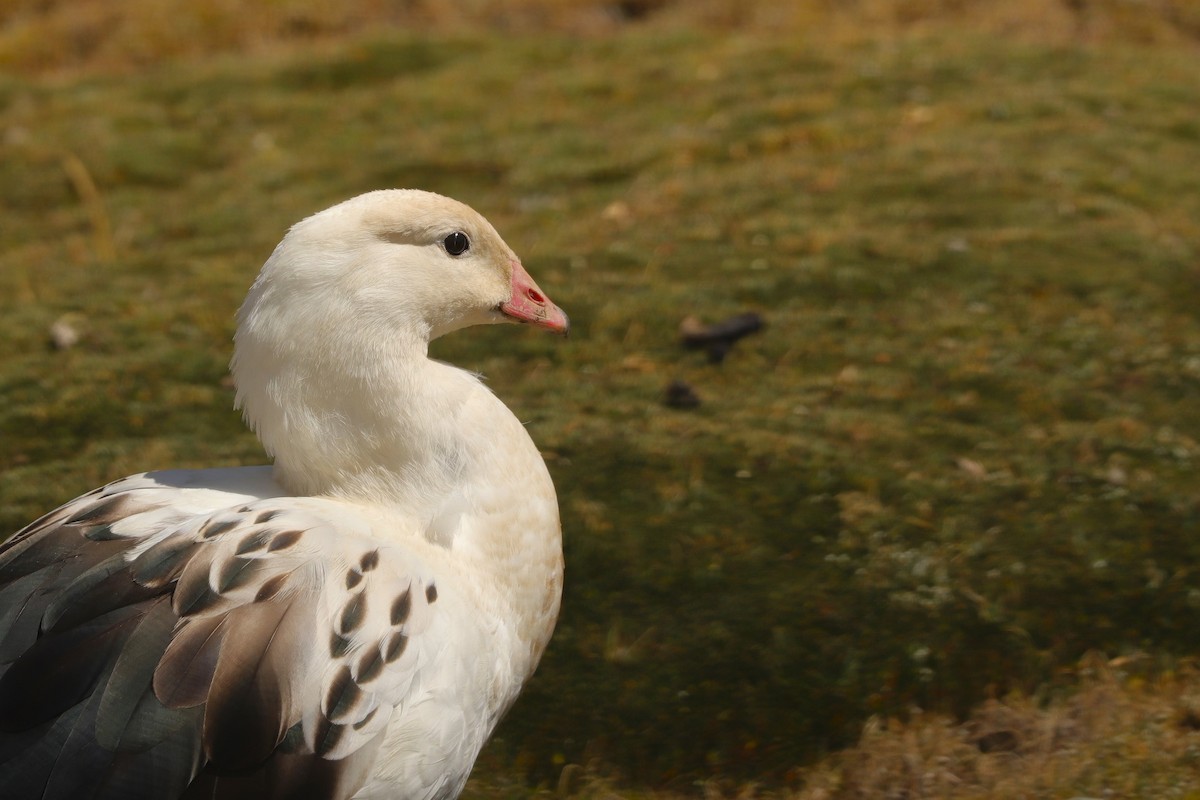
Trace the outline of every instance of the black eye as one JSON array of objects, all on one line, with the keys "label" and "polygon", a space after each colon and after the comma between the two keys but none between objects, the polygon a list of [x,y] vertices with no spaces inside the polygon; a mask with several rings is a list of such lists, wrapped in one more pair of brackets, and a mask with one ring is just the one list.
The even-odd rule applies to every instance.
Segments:
[{"label": "black eye", "polygon": [[470,247],[470,241],[466,234],[460,231],[449,234],[443,241],[446,252],[452,256],[459,256],[466,252]]}]

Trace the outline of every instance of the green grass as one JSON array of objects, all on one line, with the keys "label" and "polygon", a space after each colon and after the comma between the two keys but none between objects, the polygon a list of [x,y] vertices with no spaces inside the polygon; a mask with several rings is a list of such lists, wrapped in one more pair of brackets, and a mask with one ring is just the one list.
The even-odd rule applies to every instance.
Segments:
[{"label": "green grass", "polygon": [[[964,717],[987,697],[1068,685],[1084,652],[1146,653],[1163,666],[1195,654],[1200,603],[1200,200],[1195,53],[1187,49],[1050,45],[981,36],[963,28],[824,44],[781,36],[634,29],[608,38],[377,35],[301,52],[177,62],[130,76],[0,79],[0,244],[0,527],[9,530],[100,482],[153,467],[261,462],[261,451],[235,415],[225,373],[234,312],[259,265],[291,222],[361,190],[412,185],[454,195],[486,213],[576,325],[568,342],[508,328],[464,332],[436,345],[437,355],[485,374],[546,452],[562,504],[569,569],[563,617],[543,666],[485,757],[479,772],[554,785],[566,764],[600,765],[630,784],[687,791],[704,779],[792,786],[820,754],[855,743],[870,716],[903,717],[915,707]],[[760,310],[769,324],[717,366],[677,345],[677,325],[689,313],[711,320],[746,309]],[[664,408],[661,393],[672,378],[689,381],[705,402],[694,412]],[[50,348],[48,328],[66,314],[83,335],[75,348]],[[70,170],[71,158],[81,159],[100,199]]]}]

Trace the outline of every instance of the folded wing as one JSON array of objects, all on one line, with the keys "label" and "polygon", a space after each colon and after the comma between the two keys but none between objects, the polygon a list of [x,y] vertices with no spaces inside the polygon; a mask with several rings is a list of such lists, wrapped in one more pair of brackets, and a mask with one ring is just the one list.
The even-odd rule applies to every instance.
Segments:
[{"label": "folded wing", "polygon": [[437,588],[431,573],[411,551],[381,543],[351,505],[315,498],[247,498],[205,490],[204,501],[234,500],[230,506],[195,510],[189,490],[159,483],[151,475],[128,478],[78,499],[28,526],[0,549],[0,796],[7,798],[132,798],[221,797],[348,797],[363,783],[394,708],[413,692],[441,645]]}]

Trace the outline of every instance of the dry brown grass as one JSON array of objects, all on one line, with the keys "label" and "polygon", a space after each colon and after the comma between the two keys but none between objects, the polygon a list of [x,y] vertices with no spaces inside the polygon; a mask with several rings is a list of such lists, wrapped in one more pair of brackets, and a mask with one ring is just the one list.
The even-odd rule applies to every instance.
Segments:
[{"label": "dry brown grass", "polygon": [[[1080,664],[1078,685],[1069,693],[1049,700],[1019,697],[988,701],[962,723],[941,715],[915,713],[909,720],[873,719],[867,724],[857,745],[829,756],[794,776],[801,789],[779,793],[751,784],[724,784],[714,781],[698,786],[705,800],[1049,800],[1200,798],[1200,674],[1189,667],[1150,677],[1138,672],[1148,661],[1135,656],[1110,660],[1093,653]],[[532,797],[570,796],[578,800],[680,800],[670,792],[629,790],[575,765],[567,765],[554,795],[543,789]],[[529,795],[527,790],[479,779],[468,785],[467,800],[492,800]]]},{"label": "dry brown grass", "polygon": [[[1074,688],[1055,698],[1011,697],[982,704],[965,722],[917,711],[907,720],[875,718],[868,722],[858,743],[797,771],[792,780],[802,788],[788,791],[769,790],[757,784],[715,780],[697,784],[695,793],[707,800],[1092,800],[1200,799],[1200,675],[1192,665],[1149,676],[1149,660],[1139,656],[1108,659],[1093,653],[1082,661]],[[605,776],[603,762],[592,766],[565,764],[556,786],[534,789],[483,774],[469,782],[465,800],[683,800],[677,792],[627,787]]]},{"label": "dry brown grass", "polygon": [[131,70],[218,53],[306,47],[372,30],[489,31],[507,35],[554,31],[590,36],[604,35],[628,25],[687,26],[733,30],[763,30],[846,40],[939,25],[968,26],[1000,35],[1059,42],[1098,41],[1194,43],[1200,35],[1200,0],[951,0],[599,0],[350,0],[341,4],[314,0],[276,0],[253,4],[227,0],[0,0],[0,67],[26,74]]},{"label": "dry brown grass", "polygon": [[947,800],[979,800],[983,798],[1155,798],[1200,797],[1200,677],[1190,671],[1149,680],[1121,673],[1129,659],[1108,662],[1093,656],[1085,661],[1083,686],[1068,697],[1045,705],[1026,697],[986,702],[961,724],[941,716],[918,715],[909,721],[871,720],[857,746],[827,759],[805,776],[805,788],[790,800],[915,800],[932,797]]}]

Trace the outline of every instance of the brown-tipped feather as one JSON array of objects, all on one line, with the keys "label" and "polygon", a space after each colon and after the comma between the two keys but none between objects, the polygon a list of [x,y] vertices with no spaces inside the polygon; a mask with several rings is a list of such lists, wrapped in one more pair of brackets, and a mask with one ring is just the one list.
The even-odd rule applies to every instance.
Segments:
[{"label": "brown-tipped feather", "polygon": [[143,552],[133,563],[131,570],[134,579],[143,585],[150,587],[163,587],[176,580],[189,561],[202,545],[187,535],[177,534],[168,537]]},{"label": "brown-tipped feather", "polygon": [[254,559],[240,556],[232,556],[218,563],[214,576],[216,588],[219,593],[225,594],[248,584],[256,575],[255,567],[259,562]]},{"label": "brown-tipped feather", "polygon": [[204,747],[208,757],[220,770],[237,770],[251,767],[267,759],[279,744],[288,728],[300,719],[301,711],[294,703],[292,685],[298,673],[303,674],[303,665],[294,661],[296,654],[304,651],[311,634],[311,607],[299,601],[269,600],[237,608],[228,615],[229,635],[225,637],[207,701],[204,725]]},{"label": "brown-tipped feather", "polygon": [[359,590],[344,606],[339,619],[339,632],[345,635],[352,633],[362,624],[365,618],[367,607],[366,591]]},{"label": "brown-tipped feather", "polygon": [[340,724],[346,724],[355,721],[361,716],[359,706],[364,701],[364,694],[352,676],[350,667],[344,665],[335,675],[322,701],[322,712],[330,721]]},{"label": "brown-tipped feather", "polygon": [[183,568],[177,582],[173,597],[173,606],[177,615],[183,618],[208,610],[220,596],[212,590],[210,583],[210,573],[217,549],[208,545],[195,552]]},{"label": "brown-tipped feather", "polygon": [[307,753],[278,753],[259,769],[248,774],[226,775],[208,769],[194,781],[180,800],[212,800],[218,796],[222,800],[347,800],[365,784],[382,738],[381,734],[349,756],[339,760],[329,760]]},{"label": "brown-tipped feather", "polygon": [[124,491],[104,498],[77,511],[70,516],[64,524],[85,526],[100,525],[109,525],[130,515],[138,510],[130,495]]},{"label": "brown-tipped feather", "polygon": [[207,617],[187,620],[178,630],[155,670],[153,681],[154,693],[164,705],[170,708],[185,708],[200,705],[207,697],[217,665],[222,643],[226,634],[225,617]]}]

